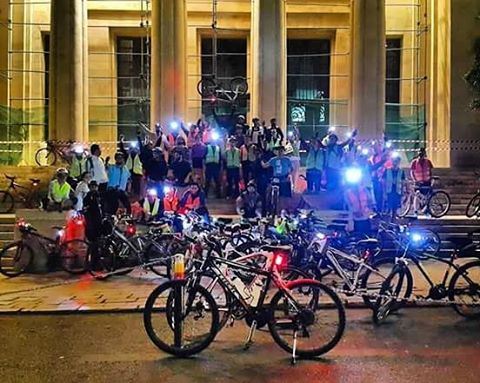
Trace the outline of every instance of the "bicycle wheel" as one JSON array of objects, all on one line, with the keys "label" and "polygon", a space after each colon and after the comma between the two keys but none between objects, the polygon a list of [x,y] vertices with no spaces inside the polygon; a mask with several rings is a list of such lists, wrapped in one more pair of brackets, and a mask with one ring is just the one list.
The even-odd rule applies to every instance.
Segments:
[{"label": "bicycle wheel", "polygon": [[[153,343],[164,352],[181,357],[186,357],[198,353],[207,347],[214,339],[218,331],[219,317],[218,308],[212,295],[202,286],[186,289],[187,280],[173,280],[164,283],[157,287],[150,295],[147,300],[144,311],[144,324],[147,334]],[[174,297],[169,299],[170,294]]]},{"label": "bicycle wheel", "polygon": [[35,159],[36,163],[40,166],[52,166],[56,164],[57,160],[57,156],[55,152],[55,151],[48,147],[44,148],[38,149],[35,155]]},{"label": "bicycle wheel", "polygon": [[208,98],[216,95],[216,92],[217,86],[214,80],[207,78],[203,78],[198,82],[197,86],[197,90],[200,95],[204,98]]},{"label": "bicycle wheel", "polygon": [[12,212],[15,204],[13,196],[7,191],[0,191],[0,214],[6,214]]},{"label": "bicycle wheel", "polygon": [[219,319],[218,332],[225,326],[232,315],[232,297],[218,281],[218,279],[214,277],[207,275],[203,275],[200,280],[200,284],[211,294],[215,301],[219,312]]},{"label": "bicycle wheel", "polygon": [[478,216],[480,211],[480,193],[478,193],[471,199],[467,206],[466,211],[466,215],[469,219],[475,216]]},{"label": "bicycle wheel", "polygon": [[230,82],[230,89],[234,94],[242,96],[248,93],[248,84],[245,78],[243,77],[234,77]]},{"label": "bicycle wheel", "polygon": [[338,343],[342,336],[345,328],[345,311],[340,299],[335,292],[320,282],[308,280],[297,280],[288,285],[288,292],[281,290],[275,294],[271,301],[271,316],[268,324],[270,332],[275,342],[283,349],[291,353],[295,350],[296,355],[308,358],[318,356],[329,351]]},{"label": "bicycle wheel", "polygon": [[439,218],[447,214],[450,208],[451,202],[449,195],[443,191],[434,191],[428,200],[427,204],[430,214],[435,218]]},{"label": "bicycle wheel", "polygon": [[[372,261],[374,262],[370,265],[374,270],[366,269],[360,282],[360,287],[366,294],[362,298],[366,306],[372,309],[375,309],[376,300],[375,295],[380,293],[384,283],[395,267],[397,261],[392,257],[383,257]],[[404,271],[405,279],[401,287],[399,294],[402,298],[407,299],[411,296],[413,289],[413,276],[409,268],[405,266]],[[405,305],[405,301],[399,301],[390,309],[393,311],[397,310]]]},{"label": "bicycle wheel", "polygon": [[402,300],[402,287],[405,280],[405,268],[396,266],[382,284],[379,294],[380,295],[376,300],[372,315],[373,322],[378,325],[382,323],[388,316],[392,312],[398,309],[398,305]]},{"label": "bicycle wheel", "polygon": [[412,198],[410,194],[408,192],[406,195],[402,196],[401,205],[401,206],[397,213],[398,217],[403,218],[403,217],[407,216],[411,209],[412,205]]},{"label": "bicycle wheel", "polygon": [[22,241],[18,241],[10,244],[6,246],[1,250],[0,255],[0,273],[6,276],[10,277],[14,277],[24,273],[30,264],[33,258],[34,253],[31,247]]},{"label": "bicycle wheel", "polygon": [[72,274],[80,274],[84,273],[88,268],[89,258],[89,245],[86,241],[78,239],[67,241],[62,244],[59,252],[61,261],[61,265],[64,270]]},{"label": "bicycle wheel", "polygon": [[454,310],[460,315],[469,318],[480,318],[480,261],[474,261],[461,266],[452,277],[449,286],[449,299],[456,302],[460,301],[464,304],[455,303],[453,306]]},{"label": "bicycle wheel", "polygon": [[278,188],[274,188],[272,189],[271,202],[271,215],[273,219],[277,216],[278,212],[279,198],[279,192]]}]

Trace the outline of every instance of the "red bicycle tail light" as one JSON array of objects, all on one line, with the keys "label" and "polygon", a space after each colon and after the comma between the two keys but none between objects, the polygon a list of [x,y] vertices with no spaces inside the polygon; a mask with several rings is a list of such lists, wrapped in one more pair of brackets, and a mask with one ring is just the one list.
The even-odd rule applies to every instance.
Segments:
[{"label": "red bicycle tail light", "polygon": [[128,225],[126,229],[126,233],[129,235],[135,235],[136,231],[136,226],[132,224],[130,225]]},{"label": "red bicycle tail light", "polygon": [[277,254],[275,258],[275,265],[280,266],[283,264],[283,255],[281,254]]}]

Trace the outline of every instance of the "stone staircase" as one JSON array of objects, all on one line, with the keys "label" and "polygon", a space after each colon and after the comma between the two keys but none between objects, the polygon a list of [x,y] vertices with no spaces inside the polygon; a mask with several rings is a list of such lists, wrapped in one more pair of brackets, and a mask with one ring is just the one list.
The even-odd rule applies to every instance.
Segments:
[{"label": "stone staircase", "polygon": [[2,214],[0,217],[0,248],[10,243],[14,240],[15,220],[15,214]]}]

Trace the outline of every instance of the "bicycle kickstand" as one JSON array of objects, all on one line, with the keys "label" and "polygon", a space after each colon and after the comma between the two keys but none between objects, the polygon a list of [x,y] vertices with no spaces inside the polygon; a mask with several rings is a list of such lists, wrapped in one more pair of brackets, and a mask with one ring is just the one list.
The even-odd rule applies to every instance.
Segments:
[{"label": "bicycle kickstand", "polygon": [[296,364],[297,357],[296,353],[297,345],[297,330],[295,330],[293,336],[293,344],[292,355],[291,364],[294,365]]},{"label": "bicycle kickstand", "polygon": [[253,343],[253,338],[257,325],[257,321],[255,320],[253,320],[248,333],[247,339],[244,346],[244,350],[248,350]]}]

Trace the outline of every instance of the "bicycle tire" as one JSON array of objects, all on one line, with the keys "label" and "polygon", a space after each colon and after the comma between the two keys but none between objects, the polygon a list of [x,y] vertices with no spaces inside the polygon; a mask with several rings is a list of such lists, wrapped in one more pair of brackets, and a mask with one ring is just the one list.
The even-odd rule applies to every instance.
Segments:
[{"label": "bicycle tire", "polygon": [[52,166],[56,164],[57,160],[57,155],[53,149],[49,147],[45,147],[47,148],[39,148],[35,154],[35,160],[38,166]]},{"label": "bicycle tire", "polygon": [[421,244],[418,249],[412,249],[415,253],[420,253],[420,256],[424,255],[433,256],[431,257],[437,256],[440,250],[441,246],[441,240],[439,235],[435,232],[429,229],[425,229],[416,229],[415,232],[417,232],[421,235],[423,239]]},{"label": "bicycle tire", "polygon": [[[22,274],[26,271],[32,260],[34,255],[33,250],[30,246],[23,241],[16,241],[4,247],[3,248],[0,253],[0,273],[8,277],[15,277]],[[12,262],[6,261],[7,252],[14,248],[18,248],[15,252],[15,258],[21,257],[24,260],[17,271],[12,271],[7,265]],[[20,253],[18,251],[19,248]]]},{"label": "bicycle tire", "polygon": [[[331,289],[325,285],[317,281],[300,279],[288,284],[289,289],[313,287],[326,294],[332,301],[329,305],[331,305],[338,315],[338,323],[334,335],[326,343],[312,349],[302,349],[302,345],[297,344],[296,355],[303,358],[310,358],[319,356],[333,349],[338,343],[343,335],[345,328],[345,309],[338,295]],[[281,300],[285,295],[284,291],[280,290],[273,297],[270,304],[270,316],[268,324],[269,330],[273,339],[281,348],[290,353],[293,353],[293,345],[289,345],[288,338],[284,338],[279,331],[289,327],[287,322],[278,322],[279,326],[276,326],[275,315],[275,307],[281,311],[285,311],[285,307],[278,306]],[[303,323],[303,333],[307,332],[306,325]],[[319,293],[317,293],[313,299],[318,299]],[[318,318],[313,318],[314,323],[317,323]],[[319,308],[318,301],[314,307]],[[291,326],[296,329],[296,323]]]},{"label": "bicycle tire", "polygon": [[232,78],[230,82],[230,90],[235,93],[241,96],[243,96],[247,94],[248,90],[248,84],[247,80],[243,77],[239,76]]},{"label": "bicycle tire", "polygon": [[[379,294],[383,297],[378,297],[373,308],[372,317],[374,324],[379,325],[384,322],[390,313],[398,309],[398,303],[397,299],[393,299],[385,298],[384,296],[391,294],[390,290],[394,290],[393,297],[397,296],[400,292],[405,275],[405,267],[400,267],[396,266],[392,271],[383,283]],[[395,284],[395,288],[391,287],[393,279],[398,276],[400,282]]]},{"label": "bicycle tire", "polygon": [[[434,191],[427,201],[427,204],[428,210],[432,217],[436,218],[440,218],[447,214],[450,209],[451,204],[451,200],[449,194],[444,191],[439,190],[441,191]],[[440,212],[434,212],[431,206],[432,201],[434,201],[434,197],[435,198],[439,196],[444,196],[445,202],[444,200],[445,206]]]},{"label": "bicycle tire", "polygon": [[412,207],[412,197],[410,193],[407,193],[406,195],[402,197],[401,202],[401,206],[398,212],[397,213],[398,217],[403,218],[408,215]]},{"label": "bicycle tire", "polygon": [[[193,293],[201,293],[208,304],[212,315],[212,322],[207,336],[199,343],[189,348],[184,348],[174,345],[169,344],[158,336],[153,326],[152,319],[152,313],[157,312],[154,308],[155,301],[161,294],[169,289],[173,289],[185,286],[188,280],[172,280],[164,283],[154,289],[147,299],[145,306],[143,318],[146,332],[151,341],[161,350],[172,355],[180,357],[187,357],[200,352],[209,346],[216,336],[218,332],[219,314],[215,301],[209,292],[201,286],[195,286]],[[166,317],[168,307],[165,309]]]},{"label": "bicycle tire", "polygon": [[[476,268],[478,269],[476,276],[479,278],[474,282],[473,286],[470,286],[470,281],[468,289],[470,294],[475,293],[480,300],[480,261],[476,260],[463,265],[454,273],[450,281],[448,291],[448,297],[451,301],[458,300],[458,293],[460,289],[456,286],[460,278],[467,275],[470,280],[473,276],[472,269],[469,273],[469,269]],[[461,305],[453,304],[453,309],[460,315],[466,318],[475,319],[480,318],[480,305],[478,305],[478,311],[474,313],[470,313],[464,310]]]},{"label": "bicycle tire", "polygon": [[469,202],[466,208],[466,212],[465,213],[468,218],[471,218],[475,216],[478,216],[480,212],[480,193],[477,193]]},{"label": "bicycle tire", "polygon": [[[412,295],[414,284],[412,271],[407,267],[405,267],[404,270],[406,280],[405,291],[403,295],[403,299],[408,299]],[[390,264],[392,265],[392,271],[395,266],[396,262],[395,258],[391,257],[380,257],[372,262],[370,266],[377,270],[383,265]],[[368,279],[373,273],[371,270],[367,269],[361,278],[360,282],[360,286],[362,290],[368,291],[367,287],[368,285]],[[366,296],[362,296],[363,301],[368,308],[373,309],[375,308],[375,303],[371,298]],[[393,312],[401,308],[405,305],[405,301],[398,301],[392,309]],[[379,290],[380,291],[382,287],[380,285]],[[388,274],[384,279],[388,278]]]},{"label": "bicycle tire", "polygon": [[272,199],[271,204],[272,208],[271,215],[274,220],[278,213],[279,197],[279,190],[277,189],[273,189],[272,192]]},{"label": "bicycle tire", "polygon": [[12,212],[14,208],[15,204],[14,198],[13,197],[11,193],[7,191],[0,191],[0,214],[6,214]]},{"label": "bicycle tire", "polygon": [[90,256],[89,255],[90,247],[87,241],[79,239],[74,239],[64,242],[61,246],[59,252],[60,257],[61,261],[61,265],[62,269],[73,275],[84,274],[87,270]]},{"label": "bicycle tire", "polygon": [[199,81],[197,85],[197,89],[198,93],[203,97],[201,98],[208,98],[214,96],[216,96],[216,91],[217,85],[213,79],[208,78],[204,78]]}]

